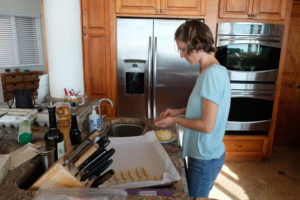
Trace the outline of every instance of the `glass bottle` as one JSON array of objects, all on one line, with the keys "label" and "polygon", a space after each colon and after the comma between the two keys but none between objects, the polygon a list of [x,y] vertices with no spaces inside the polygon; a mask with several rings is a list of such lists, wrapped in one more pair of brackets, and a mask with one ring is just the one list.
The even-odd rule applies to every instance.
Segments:
[{"label": "glass bottle", "polygon": [[56,119],[56,108],[55,106],[53,107],[48,107],[49,119],[49,129],[47,133],[45,135],[46,149],[49,150],[54,149],[54,153],[55,161],[59,159],[63,154],[64,156],[64,137],[61,131],[58,129]]},{"label": "glass bottle", "polygon": [[81,142],[81,133],[79,129],[78,130],[77,118],[76,120],[76,115],[77,114],[73,113],[71,115],[71,122],[70,135],[70,139],[73,146],[79,145]]}]

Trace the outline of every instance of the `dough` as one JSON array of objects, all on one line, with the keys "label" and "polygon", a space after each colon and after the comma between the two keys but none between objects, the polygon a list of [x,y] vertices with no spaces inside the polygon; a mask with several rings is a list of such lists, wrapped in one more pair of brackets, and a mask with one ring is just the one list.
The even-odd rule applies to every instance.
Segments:
[{"label": "dough", "polygon": [[155,131],[157,138],[161,141],[168,141],[172,139],[172,131],[168,129],[163,129],[161,130],[157,130]]}]

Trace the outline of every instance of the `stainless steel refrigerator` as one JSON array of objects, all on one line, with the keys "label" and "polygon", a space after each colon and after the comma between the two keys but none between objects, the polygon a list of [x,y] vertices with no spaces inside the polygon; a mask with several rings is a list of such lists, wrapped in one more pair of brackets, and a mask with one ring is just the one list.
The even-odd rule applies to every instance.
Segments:
[{"label": "stainless steel refrigerator", "polygon": [[183,58],[180,57],[174,37],[175,30],[186,20],[178,19],[162,19],[140,18],[117,18],[117,97],[117,113],[118,117],[135,117],[143,119],[150,119],[154,117],[158,118],[160,113],[167,108],[181,108],[186,107],[189,95],[192,90],[199,72],[199,64],[192,66]]}]

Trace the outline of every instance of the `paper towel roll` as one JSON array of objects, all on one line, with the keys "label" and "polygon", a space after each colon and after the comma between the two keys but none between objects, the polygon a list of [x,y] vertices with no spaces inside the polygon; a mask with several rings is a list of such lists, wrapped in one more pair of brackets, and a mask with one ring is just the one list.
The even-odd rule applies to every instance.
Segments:
[{"label": "paper towel roll", "polygon": [[82,51],[81,31],[80,8],[80,0],[44,0],[44,6],[45,24],[47,48],[50,93],[51,97],[58,98],[65,98],[64,88],[74,89],[76,91],[80,90],[80,94],[84,94],[83,66]]},{"label": "paper towel roll", "polygon": [[49,96],[49,78],[48,74],[44,74],[39,76],[39,86],[37,91],[38,93],[37,102],[40,103],[45,99],[48,94]]}]

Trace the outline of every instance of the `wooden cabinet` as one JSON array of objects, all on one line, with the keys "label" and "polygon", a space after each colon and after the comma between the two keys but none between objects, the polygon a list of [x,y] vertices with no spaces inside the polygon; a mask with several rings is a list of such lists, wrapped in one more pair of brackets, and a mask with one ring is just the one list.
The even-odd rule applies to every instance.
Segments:
[{"label": "wooden cabinet", "polygon": [[165,15],[188,16],[201,16],[205,15],[206,5],[206,0],[116,0],[116,14],[136,14]]},{"label": "wooden cabinet", "polygon": [[[87,93],[89,97],[94,97],[99,99],[104,98],[110,98],[113,102],[115,106],[116,104],[115,94],[116,88],[116,74],[115,69],[111,67],[112,58],[111,57],[111,35],[110,28],[111,24],[110,17],[111,13],[110,8],[110,0],[81,0],[82,14],[82,21],[83,43],[84,71],[85,92]],[[107,105],[103,104],[102,114],[114,115],[114,111]]]},{"label": "wooden cabinet", "polygon": [[286,49],[286,54],[282,76],[280,92],[280,96],[278,106],[278,110],[275,133],[274,139],[274,143],[280,145],[300,145],[300,79],[300,36],[300,1],[294,1],[292,9],[292,15],[290,21],[289,32],[288,30]]},{"label": "wooden cabinet", "polygon": [[254,136],[232,135],[225,135],[224,138],[225,149],[226,155],[226,160],[260,160],[264,157],[265,157],[267,153],[268,141],[268,137],[266,136]]},{"label": "wooden cabinet", "polygon": [[41,73],[37,71],[34,71],[30,72],[23,72],[5,73],[1,74],[1,78],[3,91],[4,102],[14,98],[14,92],[17,90],[23,89],[27,89],[31,90],[33,95],[35,96],[37,95],[37,91],[39,84],[39,76]]},{"label": "wooden cabinet", "polygon": [[265,20],[283,20],[285,17],[286,10],[287,0],[220,0],[219,15],[220,18],[229,18],[242,19]]}]

